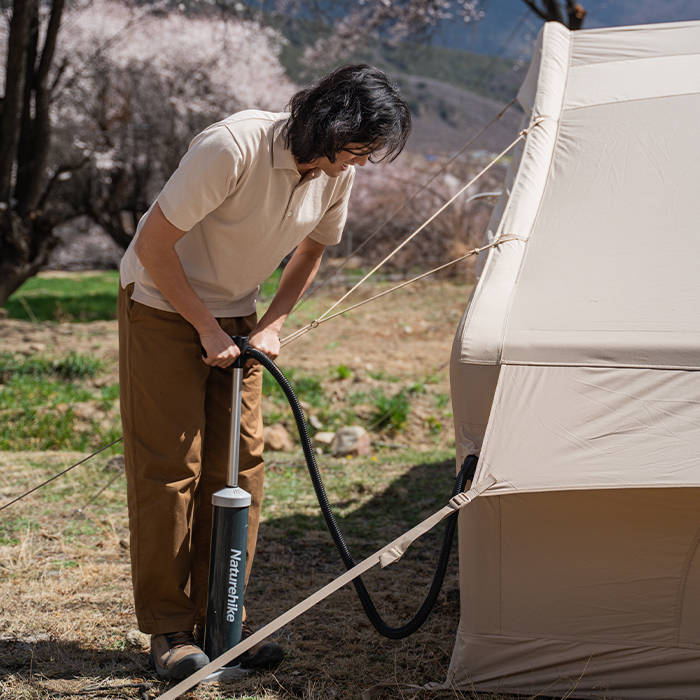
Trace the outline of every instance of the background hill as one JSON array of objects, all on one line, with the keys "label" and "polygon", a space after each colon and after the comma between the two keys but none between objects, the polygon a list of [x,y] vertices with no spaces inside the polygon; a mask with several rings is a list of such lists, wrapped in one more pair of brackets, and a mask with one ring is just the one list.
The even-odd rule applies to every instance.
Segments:
[{"label": "background hill", "polygon": [[[407,147],[412,152],[425,155],[445,155],[458,150],[471,138],[498,115],[506,103],[499,100],[488,98],[439,80],[403,74],[397,77],[401,89],[411,107],[414,128]],[[520,109],[514,106],[506,112],[498,122],[491,125],[473,145],[473,151],[497,153],[504,149],[516,136],[522,113]]]},{"label": "background hill", "polygon": [[[447,154],[460,148],[476,133],[499,113],[507,103],[514,99],[527,71],[528,63],[518,60],[477,54],[459,49],[407,43],[396,45],[385,42],[357,52],[347,61],[362,61],[378,66],[396,80],[411,107],[414,124],[414,130],[407,148],[415,153],[426,155]],[[303,62],[304,50],[329,30],[323,24],[289,20],[278,28],[287,40],[280,51],[280,61],[291,79],[300,84],[312,81],[334,66],[310,67]],[[499,152],[512,140],[520,122],[520,111],[516,108],[511,110],[481,138],[474,148],[490,152]]]},{"label": "background hill", "polygon": [[[457,18],[440,22],[429,44],[392,44],[384,42],[358,52],[347,60],[361,60],[379,66],[399,81],[411,105],[416,122],[414,136],[408,147],[417,152],[449,151],[462,145],[464,129],[483,124],[488,114],[497,114],[500,105],[510,102],[515,96],[526,73],[533,46],[543,22],[527,8],[523,0],[480,0],[479,6],[485,13],[481,20],[467,23]],[[587,12],[584,29],[603,27],[700,19],[700,1],[690,0],[581,0]],[[273,23],[287,41],[280,54],[280,59],[291,79],[298,83],[307,82],[327,70],[329,66],[310,68],[302,62],[303,51],[331,30],[321,22],[304,21],[297,18],[276,19]],[[518,117],[509,114],[489,138],[484,150],[497,150],[509,142],[519,121]]]}]

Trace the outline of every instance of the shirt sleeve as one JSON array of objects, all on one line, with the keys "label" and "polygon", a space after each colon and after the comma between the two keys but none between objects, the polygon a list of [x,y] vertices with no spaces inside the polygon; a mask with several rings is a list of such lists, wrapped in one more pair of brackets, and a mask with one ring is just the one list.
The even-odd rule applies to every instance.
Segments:
[{"label": "shirt sleeve", "polygon": [[340,242],[347,217],[349,200],[355,175],[355,168],[349,168],[347,173],[336,180],[337,184],[333,200],[320,221],[310,236],[314,240],[324,245],[334,245]]},{"label": "shirt sleeve", "polygon": [[238,147],[227,128],[217,127],[203,132],[194,139],[178,167],[166,184],[157,199],[163,214],[174,226],[183,231],[189,231],[192,227],[220,205],[235,189],[242,161],[242,156]]}]

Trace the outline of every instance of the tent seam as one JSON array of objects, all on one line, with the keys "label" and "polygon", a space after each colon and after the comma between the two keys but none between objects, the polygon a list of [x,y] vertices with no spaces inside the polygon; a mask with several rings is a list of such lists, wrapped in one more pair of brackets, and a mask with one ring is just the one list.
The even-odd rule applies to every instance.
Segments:
[{"label": "tent seam", "polygon": [[565,108],[562,112],[572,112],[584,109],[594,108],[602,106],[621,104],[629,104],[637,102],[649,102],[657,100],[682,97],[697,96],[697,91],[695,92],[684,92],[637,98],[634,98],[626,100],[618,100],[607,102],[601,102]]},{"label": "tent seam", "polygon": [[604,638],[592,637],[578,637],[563,635],[537,634],[536,636],[531,636],[520,632],[506,631],[500,629],[481,628],[479,629],[469,626],[465,623],[460,622],[459,628],[463,631],[476,635],[491,634],[512,638],[523,639],[537,639],[558,641],[583,642],[602,644],[623,648],[633,648],[637,649],[648,648],[666,648],[670,649],[681,648],[694,650],[695,649],[700,649],[700,644],[665,643],[661,642],[637,643],[625,640],[624,642]]},{"label": "tent seam", "polygon": [[687,580],[692,562],[696,555],[700,541],[700,528],[698,528],[690,551],[685,563],[677,602],[676,623],[676,642],[680,643],[681,628],[682,620],[682,615],[685,597],[685,591],[687,584]]}]

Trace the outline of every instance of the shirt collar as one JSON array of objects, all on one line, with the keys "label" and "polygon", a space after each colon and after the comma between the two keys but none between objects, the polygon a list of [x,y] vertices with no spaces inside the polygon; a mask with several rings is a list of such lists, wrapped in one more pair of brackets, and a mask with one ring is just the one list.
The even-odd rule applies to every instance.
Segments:
[{"label": "shirt collar", "polygon": [[273,151],[273,167],[276,169],[285,169],[292,170],[298,173],[296,163],[293,155],[290,149],[286,147],[283,129],[289,117],[285,117],[274,124]]}]

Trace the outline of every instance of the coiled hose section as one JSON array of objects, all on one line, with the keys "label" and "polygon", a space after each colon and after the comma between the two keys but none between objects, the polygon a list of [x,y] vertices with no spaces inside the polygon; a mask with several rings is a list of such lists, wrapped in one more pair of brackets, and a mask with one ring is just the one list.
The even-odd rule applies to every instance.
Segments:
[{"label": "coiled hose section", "polygon": [[[332,538],[346,568],[350,569],[356,565],[334,517],[316,462],[303,411],[289,382],[281,371],[268,356],[250,346],[246,346],[244,351],[245,355],[259,362],[269,371],[285,393],[293,413],[299,434],[308,469],[323,516]],[[443,583],[448,563],[458,516],[457,512],[447,517],[440,555],[433,580],[428,593],[415,616],[405,624],[399,627],[392,627],[384,622],[377,611],[365,586],[360,577],[354,578],[353,583],[361,603],[370,622],[380,634],[391,639],[402,639],[412,634],[420,628],[427,618],[435,605]],[[457,477],[452,494],[454,496],[463,491],[465,483],[474,476],[477,460],[476,456],[469,456],[465,461]]]}]

